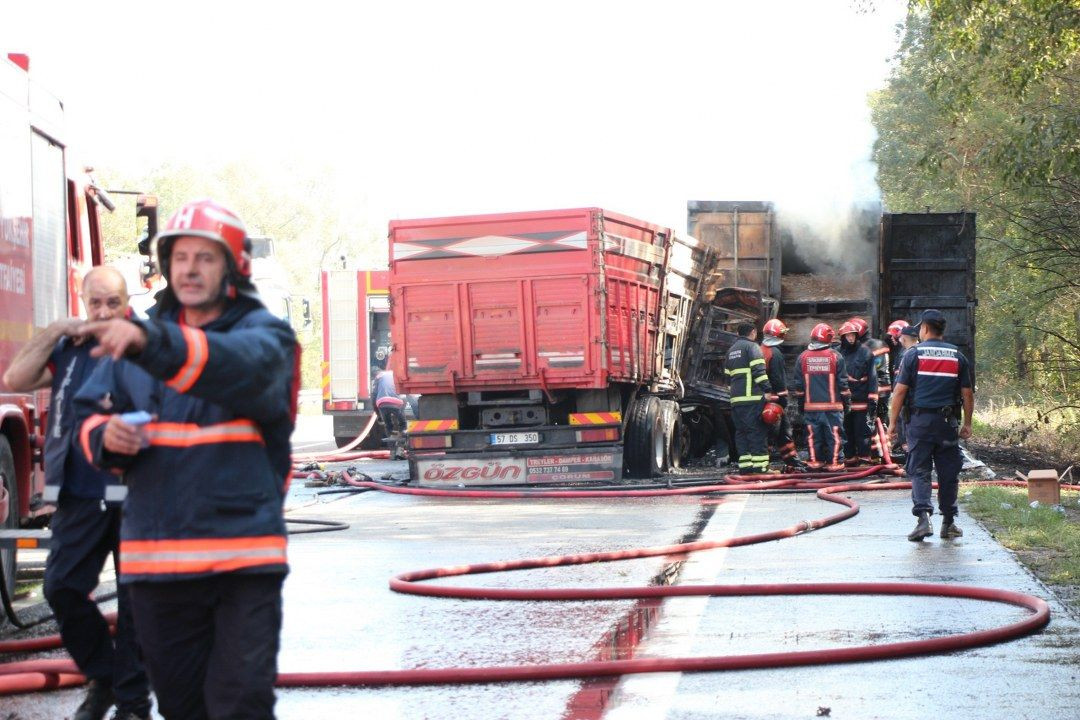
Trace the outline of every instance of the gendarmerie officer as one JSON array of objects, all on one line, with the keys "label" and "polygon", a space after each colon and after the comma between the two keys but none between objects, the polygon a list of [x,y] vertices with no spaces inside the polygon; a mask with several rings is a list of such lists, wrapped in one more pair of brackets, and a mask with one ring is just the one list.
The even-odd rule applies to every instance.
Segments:
[{"label": "gendarmerie officer", "polygon": [[[908,447],[906,472],[912,483],[913,514],[918,518],[916,527],[908,536],[908,540],[919,541],[934,534],[930,519],[932,512],[931,468],[936,470],[939,487],[938,502],[943,519],[941,538],[959,538],[963,533],[956,524],[958,483],[962,462],[959,440],[971,437],[974,400],[969,362],[956,346],[942,341],[946,325],[945,317],[939,310],[925,310],[918,326],[921,343],[903,355],[890,409],[889,440],[895,439],[897,418],[903,405],[908,405],[909,417],[905,430]],[[960,406],[964,410],[961,424]]]}]

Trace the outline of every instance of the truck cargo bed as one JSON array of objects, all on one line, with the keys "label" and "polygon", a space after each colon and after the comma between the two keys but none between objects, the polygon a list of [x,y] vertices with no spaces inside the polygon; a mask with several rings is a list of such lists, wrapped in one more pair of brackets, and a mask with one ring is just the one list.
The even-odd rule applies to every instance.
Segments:
[{"label": "truck cargo bed", "polygon": [[392,222],[390,228],[391,276],[391,318],[395,373],[400,393],[494,392],[527,389],[604,388],[611,382],[663,383],[667,374],[660,353],[661,296],[672,233],[667,229],[595,208]]}]

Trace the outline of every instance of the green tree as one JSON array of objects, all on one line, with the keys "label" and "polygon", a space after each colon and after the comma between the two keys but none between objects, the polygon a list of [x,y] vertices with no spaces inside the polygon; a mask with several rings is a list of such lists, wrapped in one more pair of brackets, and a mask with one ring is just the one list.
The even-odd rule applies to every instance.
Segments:
[{"label": "green tree", "polygon": [[1080,405],[1080,102],[1080,3],[1076,0],[1011,0],[1007,2],[978,2],[974,0],[914,0],[910,6],[903,41],[888,85],[871,99],[879,138],[875,153],[886,204],[893,210],[960,207],[978,212],[979,366],[984,378],[1000,384],[1018,383],[1055,395],[1057,405]]}]

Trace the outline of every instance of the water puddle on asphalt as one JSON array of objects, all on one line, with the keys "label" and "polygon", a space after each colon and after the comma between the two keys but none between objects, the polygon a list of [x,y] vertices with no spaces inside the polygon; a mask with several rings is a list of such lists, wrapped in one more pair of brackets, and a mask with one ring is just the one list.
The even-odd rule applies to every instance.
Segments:
[{"label": "water puddle on asphalt", "polygon": [[[594,654],[589,661],[607,661],[632,659],[652,628],[656,625],[662,614],[663,598],[645,598],[637,601],[602,637],[594,646]],[[612,696],[620,680],[620,675],[585,680],[578,691],[570,698],[561,720],[600,720],[606,711]],[[684,535],[677,543],[689,543],[699,539],[716,510],[716,503],[703,503],[693,522]],[[685,556],[669,556],[663,568],[650,581],[650,585],[671,585],[677,581],[685,560]]]}]

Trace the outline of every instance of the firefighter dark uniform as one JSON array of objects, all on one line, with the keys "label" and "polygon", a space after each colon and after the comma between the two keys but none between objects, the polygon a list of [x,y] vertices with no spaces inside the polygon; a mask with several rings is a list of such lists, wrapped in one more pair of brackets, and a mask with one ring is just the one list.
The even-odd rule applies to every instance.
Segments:
[{"label": "firefighter dark uniform", "polygon": [[888,407],[892,390],[891,353],[889,344],[885,341],[874,338],[870,338],[865,342],[874,359],[874,368],[877,379],[877,392],[878,396],[875,416],[868,418],[873,426],[875,417],[881,419],[883,424],[887,422],[888,416]]},{"label": "firefighter dark uniform", "polygon": [[[198,329],[184,324],[181,306],[159,302],[147,321],[135,321],[146,333],[146,345],[138,355],[121,361],[103,360],[76,397],[82,450],[97,466],[122,469],[127,489],[120,543],[122,581],[130,587],[137,632],[162,715],[168,718],[272,718],[281,609],[281,587],[286,571],[286,532],[281,509],[290,474],[290,439],[295,417],[299,351],[292,329],[254,299],[241,295],[228,303],[220,316]],[[142,410],[157,416],[146,428],[148,446],[133,456],[110,453],[103,445],[103,428],[110,414]]]},{"label": "firefighter dark uniform", "polygon": [[913,514],[932,513],[932,497],[931,468],[937,471],[938,501],[940,511],[948,524],[957,514],[958,476],[963,463],[959,442],[958,430],[961,389],[972,387],[968,361],[956,346],[940,340],[927,340],[905,352],[901,360],[897,384],[907,385],[906,406],[909,413],[905,428],[908,451],[905,468],[912,485]]},{"label": "firefighter dark uniform", "polygon": [[806,425],[810,467],[816,469],[825,468],[831,471],[841,470],[843,466],[843,444],[842,431],[844,403],[851,396],[847,384],[847,374],[842,356],[831,348],[825,347],[820,349],[809,349],[798,355],[792,386],[795,394],[800,400]]},{"label": "firefighter dark uniform", "polygon": [[761,418],[767,394],[771,391],[764,358],[759,346],[747,338],[739,338],[728,351],[724,365],[725,374],[729,380],[731,413],[735,431],[735,440],[739,458],[739,473],[744,474],[762,473],[767,471],[769,462],[768,447],[768,427]]},{"label": "firefighter dark uniform", "polygon": [[786,412],[789,394],[787,386],[786,371],[783,353],[774,347],[761,345],[761,349],[766,365],[766,372],[771,390],[766,400],[778,403],[786,411],[780,416],[780,420],[775,426],[769,426],[769,437],[770,445],[774,448],[786,464],[794,463],[797,459],[797,452],[793,437],[791,425]]},{"label": "firefighter dark uniform", "polygon": [[[103,682],[102,695],[107,697],[110,690],[120,712],[146,718],[150,714],[149,683],[139,658],[128,595],[124,587],[117,583],[117,627],[115,641],[110,635],[108,624],[91,596],[108,556],[116,558],[120,528],[120,505],[105,505],[105,490],[114,477],[92,466],[81,453],[72,450],[76,426],[73,401],[76,393],[98,363],[89,353],[93,343],[75,345],[65,338],[59,342],[48,360],[52,380],[49,422],[45,446],[46,485],[43,500],[58,504],[50,522],[51,540],[44,577],[44,594],[56,617],[63,644],[88,682]],[[110,703],[103,699],[104,712]]]},{"label": "firefighter dark uniform", "polygon": [[870,432],[869,419],[876,416],[877,390],[878,385],[874,358],[870,349],[857,338],[854,344],[848,343],[845,338],[842,343],[840,351],[845,363],[848,387],[851,394],[850,409],[844,414],[845,454],[849,463],[870,461]]}]

